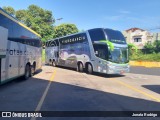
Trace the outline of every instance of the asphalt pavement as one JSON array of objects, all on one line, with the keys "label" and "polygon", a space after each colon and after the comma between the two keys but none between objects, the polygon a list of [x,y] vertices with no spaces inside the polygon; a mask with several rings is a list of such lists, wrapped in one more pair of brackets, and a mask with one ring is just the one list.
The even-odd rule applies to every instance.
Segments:
[{"label": "asphalt pavement", "polygon": [[[73,70],[56,67],[47,66],[43,66],[43,70],[28,80],[24,80],[20,78],[13,81],[0,86],[0,111],[63,111],[82,111],[85,115],[85,111],[89,111],[93,116],[97,114],[96,111],[113,111],[112,115],[116,114],[116,111],[120,111],[124,115],[123,111],[159,111],[160,105],[160,85],[159,76],[139,74],[128,73],[123,75],[111,75],[97,74],[91,75],[84,73],[80,73]],[[56,117],[33,118],[23,118],[23,119],[28,120],[135,120],[134,117],[125,117],[127,118],[119,117],[83,117],[83,115],[80,117]],[[159,118],[142,117],[138,117],[135,119],[142,120],[158,120]],[[18,120],[22,119],[22,118],[9,118],[12,120]],[[0,120],[6,119],[0,117]]]},{"label": "asphalt pavement", "polygon": [[138,66],[134,67],[136,66],[131,66],[130,69],[130,73],[139,74],[153,75],[160,76],[160,68],[155,68],[141,67]]}]

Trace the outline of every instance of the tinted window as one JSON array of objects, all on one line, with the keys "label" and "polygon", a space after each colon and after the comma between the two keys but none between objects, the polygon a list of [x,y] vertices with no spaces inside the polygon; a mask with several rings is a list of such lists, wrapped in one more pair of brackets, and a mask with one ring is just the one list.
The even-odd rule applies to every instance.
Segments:
[{"label": "tinted window", "polygon": [[48,47],[48,42],[49,41],[45,42],[46,47]]},{"label": "tinted window", "polygon": [[107,60],[108,58],[108,50],[106,45],[94,44],[93,45],[95,53],[96,56],[102,59]]},{"label": "tinted window", "polygon": [[50,42],[50,46],[52,47],[57,45],[56,44],[54,40]]},{"label": "tinted window", "polygon": [[47,44],[48,47],[51,47],[51,42],[53,41],[48,41]]},{"label": "tinted window", "polygon": [[46,47],[48,47],[59,46],[59,42],[58,39],[54,39],[56,40],[47,41],[46,43]]},{"label": "tinted window", "polygon": [[[19,21],[18,21],[13,17],[9,15],[11,17],[13,18],[11,19],[15,19],[17,22],[14,21],[0,13],[0,26],[1,26],[8,29],[8,36],[11,38],[20,38],[24,36],[25,37],[38,39],[40,37],[38,36],[29,30],[25,28],[18,24]],[[2,11],[1,8],[0,11]],[[6,14],[8,13],[3,13]]]},{"label": "tinted window", "polygon": [[59,47],[59,43],[58,39],[53,40],[55,41],[57,47],[58,45]]},{"label": "tinted window", "polygon": [[105,40],[106,38],[105,37],[105,33],[104,35],[103,29],[95,29],[93,30],[89,30],[89,33],[92,41],[94,41]]},{"label": "tinted window", "polygon": [[104,30],[107,36],[107,39],[114,43],[125,44],[126,42],[124,37],[122,33],[119,31],[108,29],[106,29]]},{"label": "tinted window", "polygon": [[17,38],[9,38],[10,41],[18,42],[24,44],[37,47],[41,47],[42,45],[40,40],[36,39],[31,39]]}]

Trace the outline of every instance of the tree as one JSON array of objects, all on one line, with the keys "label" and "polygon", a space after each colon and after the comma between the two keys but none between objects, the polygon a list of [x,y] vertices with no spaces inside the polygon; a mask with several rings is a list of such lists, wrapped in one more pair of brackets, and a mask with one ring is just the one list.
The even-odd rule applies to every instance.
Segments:
[{"label": "tree", "polygon": [[57,26],[54,27],[53,25],[55,21],[54,17],[53,16],[51,11],[43,9],[38,6],[34,5],[30,5],[27,9],[19,10],[15,11],[12,7],[3,7],[7,12],[13,15],[20,21],[27,26],[36,32],[41,35],[43,43],[44,42],[47,40],[66,35],[78,32],[76,25],[72,24],[64,24]]},{"label": "tree", "polygon": [[157,40],[152,43],[146,43],[144,47],[146,52],[151,54],[152,53],[159,53],[160,51],[160,40]]},{"label": "tree", "polygon": [[136,48],[138,47],[133,44],[130,43],[128,44],[129,54],[132,55],[138,52],[137,51],[138,49]]},{"label": "tree", "polygon": [[79,32],[78,31],[78,30],[75,24],[61,24],[61,25],[54,27],[54,33],[53,38],[55,38],[65,36],[71,34]]},{"label": "tree", "polygon": [[153,43],[155,48],[155,52],[158,53],[160,52],[160,40],[155,40],[157,41],[153,41],[155,42]]},{"label": "tree", "polygon": [[144,48],[147,54],[148,52],[150,54],[155,52],[155,48],[153,44],[154,43],[151,43],[147,42],[144,46]]},{"label": "tree", "polygon": [[16,18],[23,22],[25,24],[29,27],[35,31],[39,34],[41,35],[42,39],[43,43],[44,42],[49,39],[52,39],[53,37],[53,24],[54,19],[51,11],[45,10],[35,5],[30,5],[27,10],[20,10],[16,11]]},{"label": "tree", "polygon": [[3,8],[5,11],[13,16],[15,16],[15,12],[14,8],[13,8],[10,6],[4,6]]},{"label": "tree", "polygon": [[27,16],[27,11],[25,10],[17,10],[16,13],[16,18],[22,22],[23,22],[24,24],[27,19],[26,14]]}]

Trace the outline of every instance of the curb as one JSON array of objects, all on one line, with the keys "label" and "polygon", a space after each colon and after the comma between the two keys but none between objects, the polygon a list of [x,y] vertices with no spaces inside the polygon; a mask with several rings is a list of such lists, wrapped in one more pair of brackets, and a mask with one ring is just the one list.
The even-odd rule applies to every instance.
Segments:
[{"label": "curb", "polygon": [[160,62],[152,62],[138,61],[131,61],[128,63],[132,66],[137,66],[150,67],[160,67]]}]

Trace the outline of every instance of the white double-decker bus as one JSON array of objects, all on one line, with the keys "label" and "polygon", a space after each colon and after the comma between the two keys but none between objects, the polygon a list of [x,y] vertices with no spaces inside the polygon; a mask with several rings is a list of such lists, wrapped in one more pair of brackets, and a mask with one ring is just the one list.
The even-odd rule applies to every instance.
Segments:
[{"label": "white double-decker bus", "polygon": [[15,78],[22,76],[24,76],[25,79],[27,79],[31,76],[39,69],[41,69],[42,64],[41,60],[42,50],[40,36],[35,32],[29,28],[24,25],[12,16],[8,14],[2,9],[0,7],[0,84],[2,84]]},{"label": "white double-decker bus", "polygon": [[78,71],[82,72],[84,70],[88,73],[96,72],[110,74],[121,74],[125,72],[129,72],[129,67],[128,50],[128,46],[124,37],[120,31],[110,29],[98,28],[94,28],[96,29],[91,29],[81,33],[78,33],[48,41],[46,43],[46,64],[49,64],[55,66],[57,65],[62,66],[74,68],[77,68],[77,72]]}]

